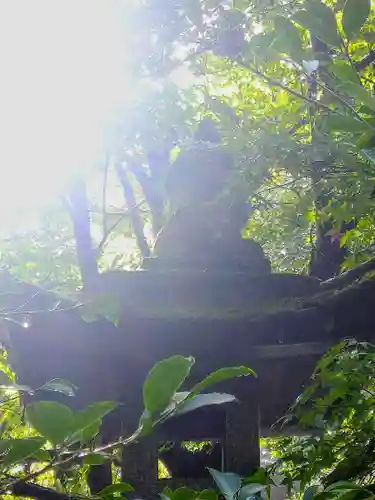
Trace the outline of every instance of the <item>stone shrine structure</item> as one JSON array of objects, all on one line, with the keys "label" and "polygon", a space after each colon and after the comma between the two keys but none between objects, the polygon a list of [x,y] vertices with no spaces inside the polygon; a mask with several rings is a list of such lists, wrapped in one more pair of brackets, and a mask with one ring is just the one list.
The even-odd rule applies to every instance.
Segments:
[{"label": "stone shrine structure", "polygon": [[[186,203],[178,208],[157,239],[152,258],[144,262],[143,270],[132,272],[111,271],[99,277],[97,293],[112,296],[121,305],[121,315],[117,327],[103,319],[85,323],[77,308],[48,312],[56,299],[47,294],[38,297],[40,313],[31,315],[29,328],[11,327],[12,356],[20,382],[35,388],[56,377],[69,380],[79,387],[78,398],[67,398],[61,395],[48,395],[76,408],[101,400],[119,400],[125,404],[105,420],[101,434],[103,443],[131,433],[137,426],[142,409],[142,384],[150,368],[159,360],[175,354],[194,356],[196,361],[188,387],[214,370],[227,366],[247,365],[258,373],[258,379],[247,377],[220,384],[212,390],[233,393],[239,401],[224,407],[210,408],[172,420],[143,442],[122,450],[122,478],[134,486],[138,495],[149,497],[161,491],[165,485],[174,488],[181,485],[203,488],[213,486],[207,474],[191,477],[180,468],[179,477],[159,481],[157,474],[158,449],[164,441],[218,441],[220,452],[213,457],[225,470],[247,475],[259,465],[259,436],[269,434],[272,426],[285,412],[308,380],[318,359],[335,339],[327,336],[327,318],[316,316],[313,309],[300,313],[298,307],[302,300],[319,292],[320,282],[309,277],[271,273],[270,265],[258,243],[241,237],[241,231],[248,218],[248,203],[222,194],[231,168],[230,161],[216,149],[198,153],[207,159],[212,154],[216,160],[209,162],[210,174],[205,180],[214,179],[214,186],[197,186],[196,182],[189,185],[191,177],[204,180],[205,176],[195,176],[193,171],[205,168],[189,161],[197,155],[196,151],[183,152],[174,168],[177,185],[181,165],[191,164],[192,176],[181,176]],[[98,491],[109,482],[108,470],[98,467]]]}]

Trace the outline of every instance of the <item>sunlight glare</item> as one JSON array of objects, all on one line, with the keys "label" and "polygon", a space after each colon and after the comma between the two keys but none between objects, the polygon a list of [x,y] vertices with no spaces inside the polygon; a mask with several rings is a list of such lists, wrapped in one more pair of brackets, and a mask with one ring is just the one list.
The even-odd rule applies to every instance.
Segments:
[{"label": "sunlight glare", "polygon": [[87,171],[93,166],[104,146],[105,131],[113,114],[130,95],[129,55],[131,51],[126,49],[129,37],[124,7],[128,3],[115,0],[68,1],[35,0],[31,2],[14,0],[0,3],[0,53],[1,67],[0,90],[0,228],[17,208],[29,209],[42,208],[55,199],[74,173]]}]

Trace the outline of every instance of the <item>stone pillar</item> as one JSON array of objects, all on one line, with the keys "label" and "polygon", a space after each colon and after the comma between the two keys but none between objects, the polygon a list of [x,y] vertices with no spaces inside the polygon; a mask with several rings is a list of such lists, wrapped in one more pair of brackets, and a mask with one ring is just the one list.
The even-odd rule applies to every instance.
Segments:
[{"label": "stone pillar", "polygon": [[228,405],[227,410],[227,428],[224,453],[225,459],[225,470],[228,472],[234,472],[241,475],[250,475],[260,465],[259,424],[258,383],[256,378],[249,380],[249,376],[241,379],[236,380],[236,396],[239,402]]}]

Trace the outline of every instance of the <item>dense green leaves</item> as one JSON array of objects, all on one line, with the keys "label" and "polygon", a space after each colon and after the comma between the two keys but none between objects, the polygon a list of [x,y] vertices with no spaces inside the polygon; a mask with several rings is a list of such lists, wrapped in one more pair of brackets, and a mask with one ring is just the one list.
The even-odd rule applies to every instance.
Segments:
[{"label": "dense green leaves", "polygon": [[345,5],[343,11],[343,15],[342,22],[343,28],[348,38],[350,39],[357,35],[363,25],[366,21],[369,15],[370,11],[371,0],[346,0]]},{"label": "dense green leaves", "polygon": [[[374,467],[373,444],[372,437],[374,422],[373,407],[375,375],[375,358],[374,347],[370,344],[348,341],[334,346],[319,362],[310,385],[297,400],[290,414],[298,419],[300,425],[316,431],[302,437],[284,438],[272,444],[282,462],[282,470],[293,478],[301,480],[304,485],[319,477],[327,487],[327,491],[359,488],[355,485],[349,485],[347,481],[364,480]],[[344,481],[337,485],[337,481]]]}]

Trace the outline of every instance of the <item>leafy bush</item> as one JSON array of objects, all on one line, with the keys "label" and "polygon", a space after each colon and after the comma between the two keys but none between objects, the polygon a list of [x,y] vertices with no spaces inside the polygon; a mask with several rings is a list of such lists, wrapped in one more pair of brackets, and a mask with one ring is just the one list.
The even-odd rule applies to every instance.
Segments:
[{"label": "leafy bush", "polygon": [[375,346],[368,343],[361,343],[351,340],[339,344],[332,348],[318,363],[310,385],[297,400],[286,420],[297,419],[302,428],[306,429],[307,435],[302,437],[286,437],[270,443],[278,459],[278,466],[293,480],[301,481],[302,486],[310,484],[317,480],[328,486],[338,481],[358,480],[360,484],[368,484],[373,481],[375,462],[375,441],[374,437],[375,419],[374,407],[375,389]]}]

